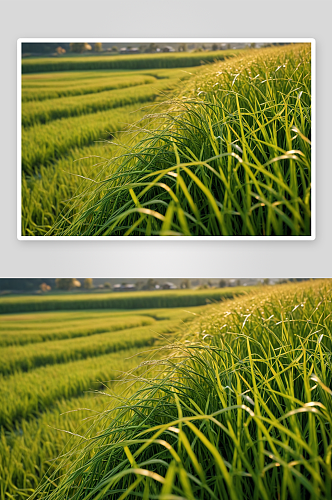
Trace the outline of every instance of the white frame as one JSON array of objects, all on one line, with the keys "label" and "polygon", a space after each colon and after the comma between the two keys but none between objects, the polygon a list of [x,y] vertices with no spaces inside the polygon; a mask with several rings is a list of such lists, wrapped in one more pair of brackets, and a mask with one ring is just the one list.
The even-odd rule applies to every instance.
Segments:
[{"label": "white frame", "polygon": [[[132,241],[143,240],[169,240],[173,241],[184,240],[217,240],[222,241],[231,240],[236,241],[258,240],[262,241],[275,240],[290,241],[294,240],[301,241],[315,240],[316,236],[316,40],[312,38],[93,38],[88,37],[84,38],[21,38],[17,40],[17,239],[26,241],[67,240],[92,240],[97,241],[104,240],[128,240]],[[149,43],[153,42],[162,43],[270,43],[274,42],[285,43],[311,43],[312,86],[311,84],[312,95],[311,161],[312,166],[311,189],[311,236],[305,236],[22,236],[21,229],[22,199],[21,194],[22,175],[21,164],[21,83],[22,79],[21,64],[22,59],[21,54],[22,43],[54,43],[87,42],[94,42],[108,43]]]}]

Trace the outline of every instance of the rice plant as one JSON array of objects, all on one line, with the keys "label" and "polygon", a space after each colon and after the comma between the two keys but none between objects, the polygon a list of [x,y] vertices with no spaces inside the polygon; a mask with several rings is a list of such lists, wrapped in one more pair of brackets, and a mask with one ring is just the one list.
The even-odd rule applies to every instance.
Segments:
[{"label": "rice plant", "polygon": [[147,124],[143,121],[135,126],[139,137],[130,148],[110,161],[104,175],[102,171],[93,181],[87,181],[85,190],[60,218],[48,234],[64,236],[305,236],[311,235],[311,66],[310,45],[296,44],[288,46],[249,51],[236,58],[211,65],[206,72],[190,79],[180,94],[162,105],[161,112],[149,115]]},{"label": "rice plant", "polygon": [[56,72],[28,75],[22,75],[22,102],[37,101],[42,101],[48,99],[92,94],[109,90],[128,88],[134,86],[153,83],[159,80],[170,79],[182,79],[187,78],[192,73],[199,71],[201,67],[191,67],[184,69],[154,69],[139,71],[104,71],[100,70],[94,71]]},{"label": "rice plant", "polygon": [[[53,402],[50,408],[45,408],[35,419],[21,420],[15,423],[11,431],[0,429],[0,496],[1,500],[12,497],[22,500],[27,498],[32,494],[47,471],[56,470],[57,462],[54,458],[69,450],[79,435],[88,433],[92,422],[98,416],[100,411],[111,407],[116,399],[111,400],[91,391],[81,396],[70,398],[64,398]],[[131,361],[127,360],[129,364],[124,366],[130,366]]]},{"label": "rice plant", "polygon": [[[103,397],[89,393],[76,398],[56,400],[52,409],[47,409],[35,419],[23,420],[16,424],[13,430],[9,431],[1,427],[0,434],[0,496],[1,500],[8,498],[25,499],[31,495],[46,472],[57,468],[53,458],[60,455],[66,449],[72,446],[75,434],[86,433],[91,425],[89,418],[98,415],[98,412],[104,409],[107,402]],[[78,407],[83,409],[77,411]]]},{"label": "rice plant", "polygon": [[[320,500],[331,499],[332,492],[331,449],[332,444],[331,305],[331,281],[283,286],[238,301],[227,309],[214,306],[214,313],[202,319],[182,338],[167,347],[163,360],[141,365],[150,371],[150,375],[131,372],[127,378],[139,385],[135,393],[122,398],[116,409],[100,413],[87,437],[78,441],[73,449],[62,457],[55,476],[49,475],[32,497],[47,500],[74,499],[153,499],[228,500],[265,499],[296,500],[300,498]],[[52,476],[60,479],[53,483]],[[63,469],[66,474],[59,478]]]}]

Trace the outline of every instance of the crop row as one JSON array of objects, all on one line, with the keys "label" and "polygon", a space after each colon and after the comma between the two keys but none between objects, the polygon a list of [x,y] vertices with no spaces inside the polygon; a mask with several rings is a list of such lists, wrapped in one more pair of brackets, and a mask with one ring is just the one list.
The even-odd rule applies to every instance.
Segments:
[{"label": "crop row", "polygon": [[72,58],[64,57],[58,58],[24,59],[22,62],[22,74],[56,71],[85,70],[108,69],[129,69],[134,70],[138,69],[159,68],[169,68],[199,66],[202,64],[224,59],[236,55],[239,51],[233,50],[231,51],[220,51],[199,53],[150,54],[127,56],[99,56],[95,57],[91,56],[87,57]]},{"label": "crop row", "polygon": [[66,97],[51,99],[45,101],[25,103],[22,109],[22,123],[23,127],[28,127],[38,124],[45,124],[60,118],[84,115],[121,107],[153,101],[160,93],[173,87],[178,81],[178,79],[166,79],[151,83],[113,90],[104,91],[92,94]]},{"label": "crop row", "polygon": [[86,309],[123,309],[174,308],[200,306],[213,301],[217,302],[222,300],[229,299],[239,295],[249,293],[251,289],[248,287],[232,287],[234,288],[195,290],[168,290],[149,292],[137,292],[90,294],[86,293],[78,295],[52,295],[36,297],[36,296],[6,297],[0,298],[0,314],[6,314],[22,312],[45,311],[75,310]]},{"label": "crop row", "polygon": [[2,349],[2,362],[0,366],[0,374],[5,375],[20,371],[29,371],[42,366],[68,362],[102,355],[115,352],[152,345],[158,338],[159,333],[169,333],[174,332],[179,322],[178,320],[166,320],[147,326],[136,328],[125,327],[122,329],[100,333],[95,333],[91,335],[78,338],[71,338],[63,340],[42,342],[21,346],[6,347]]},{"label": "crop row", "polygon": [[[22,129],[22,166],[23,172],[30,175],[39,171],[41,166],[47,166],[52,162],[61,159],[66,155],[74,148],[80,148],[92,144],[96,141],[109,141],[120,131],[126,129],[127,125],[142,117],[142,112],[137,109],[137,102],[136,104],[119,108],[99,112],[88,115],[88,119],[79,116],[75,117],[59,119],[45,125],[38,124],[27,129]],[[83,156],[79,155],[77,160]]]},{"label": "crop row", "polygon": [[125,76],[109,75],[108,77],[84,79],[78,79],[73,81],[55,82],[38,82],[38,85],[27,82],[23,79],[22,84],[22,102],[24,102],[23,110],[28,101],[33,101],[36,105],[36,101],[42,101],[48,99],[58,98],[72,96],[91,94],[118,89],[127,88],[156,82],[155,78],[151,76],[142,74],[135,74]]},{"label": "crop row", "polygon": [[[0,425],[10,430],[14,428],[18,420],[37,416],[47,408],[52,406],[58,400],[62,398],[69,398],[82,395],[84,391],[105,390],[105,381],[110,385],[124,372],[136,366],[139,362],[137,355],[137,347],[123,351],[115,352],[101,356],[37,368],[29,372],[12,374],[8,377],[0,376],[1,389],[0,400]],[[147,341],[147,347],[151,341]]]},{"label": "crop row", "polygon": [[[48,327],[44,324],[27,326],[27,328],[22,330],[14,328],[7,328],[6,324],[1,324],[0,337],[0,346],[23,346],[30,343],[38,343],[48,341],[81,337],[87,337],[108,332],[114,332],[142,326],[147,326],[155,323],[153,318],[146,316],[131,316],[129,315],[125,318],[115,318],[95,319],[91,321],[84,320],[76,323],[53,323],[51,319]],[[27,348],[23,348],[24,352]],[[0,368],[0,373],[3,371]]]},{"label": "crop row", "polygon": [[[35,489],[47,470],[52,474],[60,461],[54,459],[80,442],[79,437],[57,430],[62,429],[80,435],[85,435],[93,421],[84,419],[96,416],[109,404],[113,406],[118,403],[109,397],[87,394],[79,397],[59,397],[50,402],[50,407],[43,406],[37,418],[31,418],[32,412],[28,416],[28,420],[22,419],[11,422],[11,430],[2,430],[0,437],[0,474],[1,480],[0,491],[3,498],[15,496],[18,500],[26,499]],[[318,304],[321,300],[319,289],[323,286],[324,280],[318,280],[289,285],[279,285],[273,288],[268,287],[256,288],[255,293],[237,298],[229,302],[212,306],[204,316],[203,308],[199,308],[203,316],[198,318],[199,324],[186,336],[191,341],[211,345],[211,336],[222,338],[227,325],[233,356],[230,370],[226,374],[226,385],[233,381],[235,367],[234,360],[240,359],[241,363],[239,371],[243,378],[248,376],[248,368],[243,353],[245,342],[241,329],[247,334],[258,337],[257,324],[249,321],[259,318],[261,337],[266,338],[272,330],[285,331],[291,327],[293,318],[299,320],[298,316],[291,318],[290,314],[302,314],[302,322],[309,332],[310,320],[312,333],[321,328],[326,328],[329,324],[323,307],[330,307],[330,303]],[[35,313],[13,316],[2,316],[2,324],[25,327],[40,324],[41,327],[54,322],[77,322],[80,318],[91,321],[99,315],[109,315],[109,312],[91,310],[51,313]],[[212,382],[216,380],[215,376],[223,376],[220,368],[222,356],[228,356],[228,346],[224,347],[224,355],[219,348],[212,363],[195,365],[195,370],[204,373],[195,387],[194,401],[198,403],[202,394],[202,408],[206,411],[211,410],[211,403],[207,403],[204,388],[210,377]],[[45,369],[35,371],[43,377],[36,380],[29,379],[28,390],[40,392],[52,378],[52,366]],[[22,398],[24,380],[29,374],[15,374],[16,386],[12,385],[11,400],[15,394]],[[87,435],[92,436],[110,424],[113,414],[105,413],[103,418]],[[165,318],[180,311],[150,310],[155,317]],[[129,355],[125,350],[123,354],[124,370],[131,369],[133,360],[124,360]],[[60,385],[62,374],[73,370],[74,363],[61,365],[63,369],[60,375]],[[90,359],[81,363],[82,370],[91,370]],[[245,396],[253,397],[248,391],[239,402],[251,407]],[[117,396],[123,391],[123,384],[112,387]],[[285,374],[290,373],[296,366],[288,363],[285,367]],[[261,370],[268,356],[257,361],[257,367]],[[312,337],[317,346],[321,334],[322,330]],[[226,386],[221,392],[227,398],[232,398]],[[112,368],[114,356],[110,354],[107,369]],[[186,382],[191,379],[188,372],[182,374],[182,380]],[[273,368],[277,369],[283,361],[280,355]],[[68,471],[67,466],[54,477],[56,484],[61,473]],[[111,316],[122,315],[128,316],[129,312],[113,312]],[[277,401],[281,397],[270,392],[269,397]],[[285,400],[290,406],[294,400],[289,394]],[[150,403],[147,399],[142,409],[149,411]],[[93,369],[103,358],[95,358]],[[279,326],[274,324],[283,319],[289,319]],[[293,354],[295,359],[301,355],[296,349]],[[295,415],[293,423],[299,422],[300,415]],[[164,399],[169,404],[168,394],[164,393]],[[191,345],[188,354],[196,352]],[[217,434],[219,438],[219,444],[224,434]],[[88,381],[86,386],[91,387],[93,382]],[[214,463],[208,454],[210,466]],[[72,372],[75,385],[76,372]],[[197,441],[193,450],[197,454]],[[316,316],[311,315],[317,306]],[[314,322],[320,323],[319,327],[315,328]],[[193,414],[198,415],[197,410],[193,408]],[[5,384],[8,379],[0,377]],[[165,412],[169,415],[170,405]],[[242,414],[239,423],[244,422]],[[278,466],[280,473],[285,470]],[[263,386],[269,382],[265,378]],[[162,410],[162,402],[160,398],[160,410]],[[231,333],[238,330],[237,336]],[[230,421],[235,425],[236,418]],[[216,337],[212,343],[218,343]],[[294,470],[290,465],[287,469]],[[75,460],[75,453],[71,458]]]},{"label": "crop row", "polygon": [[56,88],[64,90],[69,87],[75,87],[79,85],[83,86],[93,84],[101,84],[111,80],[118,81],[126,80],[128,82],[133,78],[134,80],[139,77],[151,77],[155,79],[159,79],[175,77],[180,77],[193,71],[194,72],[199,71],[199,67],[187,68],[184,70],[178,68],[172,69],[152,69],[140,71],[136,71],[125,70],[121,71],[117,70],[100,70],[51,72],[47,73],[31,74],[26,74],[22,76],[22,86],[23,90],[28,89],[50,89],[55,90]]},{"label": "crop row", "polygon": [[[38,175],[34,176],[22,172],[22,235],[44,235],[51,228],[63,209],[68,207],[72,198],[83,190],[88,179],[94,179],[100,170],[104,168],[111,157],[122,152],[121,148],[108,142],[97,142],[97,140],[105,131],[98,125],[100,135],[95,137],[96,141],[91,145],[79,148],[75,146],[65,152],[64,156],[52,162],[48,161],[38,165]],[[124,120],[128,123],[144,116],[146,109],[125,113],[120,122],[122,128]],[[121,139],[117,137],[117,141],[125,144],[129,137],[120,133]],[[56,138],[52,138],[56,146]],[[89,115],[91,119],[95,115]]]},{"label": "crop row", "polygon": [[93,309],[64,311],[30,313],[22,314],[10,314],[1,316],[0,325],[0,333],[31,334],[38,334],[47,328],[49,332],[66,329],[72,330],[88,328],[90,326],[96,327],[108,325],[108,326],[118,328],[122,325],[128,325],[124,328],[131,328],[135,326],[141,326],[147,324],[151,321],[162,321],[172,319],[176,319],[185,320],[188,316],[200,313],[202,307],[193,307],[185,309],[178,308],[127,310],[124,317],[124,310],[97,310]]},{"label": "crop row", "polygon": [[[81,407],[93,410],[102,409],[102,405],[98,405],[98,401],[106,398],[100,398],[90,395],[80,397],[67,400],[56,401],[53,409],[44,413],[38,418],[28,421],[22,420],[18,428],[10,432],[1,431],[0,440],[0,477],[7,480],[2,483],[2,498],[5,498],[5,494],[14,494],[19,498],[26,498],[26,494],[31,493],[48,469],[54,464],[53,460],[60,455],[70,440],[72,444],[74,439],[69,440],[70,435],[56,429],[65,429],[70,432],[84,432],[92,423],[88,421],[82,422],[83,418],[93,415],[94,411],[71,411]],[[67,411],[72,412],[65,415],[59,415]]]},{"label": "crop row", "polygon": [[[121,143],[126,143],[128,139],[125,134],[120,134],[119,130],[125,129],[127,125],[141,118],[149,111],[142,102],[143,109],[136,109],[138,105],[89,114],[84,120],[80,118],[58,120],[45,128],[41,124],[22,130],[22,232],[24,236],[34,235],[45,235],[51,228],[63,210],[67,211],[76,195],[86,188],[87,179],[95,179],[97,173],[104,168],[104,164],[115,154],[120,154],[119,149],[108,142],[115,132],[118,140],[121,135]],[[78,94],[100,90],[105,84],[128,85],[137,84],[151,77],[161,89],[167,89],[173,80],[186,78],[193,71],[199,70],[199,68],[188,68],[188,72],[179,69],[163,70],[150,70],[143,75],[131,72],[74,72],[23,76],[22,83],[24,101],[27,91],[32,99],[46,98],[48,92],[65,93]],[[55,107],[51,113],[57,113],[55,100],[36,103],[23,102],[22,111],[27,120],[33,122],[35,118],[34,105],[45,105],[51,101]],[[107,107],[110,105],[107,99],[102,105]],[[147,90],[142,88],[140,99]],[[97,92],[92,98],[99,100]],[[78,107],[70,112],[77,113]],[[27,113],[30,108],[32,112],[32,116]],[[79,112],[85,111],[81,105]],[[131,98],[137,99],[132,92]],[[161,90],[155,89],[156,95]],[[64,114],[68,112],[64,107]],[[144,97],[151,98],[150,94]]]}]

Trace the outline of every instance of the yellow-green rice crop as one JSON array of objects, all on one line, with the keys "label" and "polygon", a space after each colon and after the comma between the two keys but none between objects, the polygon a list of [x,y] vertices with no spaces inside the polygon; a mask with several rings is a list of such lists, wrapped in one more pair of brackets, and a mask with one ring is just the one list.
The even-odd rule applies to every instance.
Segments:
[{"label": "yellow-green rice crop", "polygon": [[189,68],[185,70],[177,69],[152,69],[141,72],[133,71],[81,71],[22,75],[22,235],[43,235],[50,230],[61,213],[82,189],[82,179],[94,178],[108,159],[125,151],[109,142],[122,135],[121,141],[125,146],[129,136],[120,133],[127,128],[129,124],[142,118],[148,111],[147,106],[164,96],[164,92],[171,87],[178,85],[179,81],[188,78],[192,72],[196,72],[200,68]]},{"label": "yellow-green rice crop", "polygon": [[[65,117],[80,116],[116,108],[120,108],[131,105],[145,103],[152,101],[163,91],[167,90],[173,87],[178,83],[178,79],[170,78],[151,83],[145,81],[143,84],[124,88],[100,91],[95,93],[77,96],[73,96],[44,100],[45,101],[25,103],[22,112],[22,125],[26,128],[36,124],[44,124]],[[102,122],[102,118],[98,119]]]},{"label": "yellow-green rice crop", "polygon": [[155,322],[150,318],[150,326],[147,321],[144,327],[130,328],[122,318],[123,324],[116,329],[115,325],[112,326],[113,331],[108,329],[103,333],[89,332],[88,337],[85,330],[80,337],[72,335],[67,339],[57,341],[53,340],[34,343],[27,345],[2,348],[1,355],[3,359],[0,366],[0,374],[7,375],[17,371],[28,371],[38,367],[52,364],[63,363],[102,355],[134,348],[139,349],[153,344],[158,339],[160,334],[174,333],[180,325],[178,320],[168,320]]},{"label": "yellow-green rice crop", "polygon": [[143,133],[127,152],[110,160],[104,173],[100,172],[96,182],[87,181],[85,190],[76,199],[48,234],[67,236],[171,235],[212,236],[304,236],[311,235],[311,58],[310,45],[294,44],[286,46],[249,51],[236,58],[211,65],[205,73],[189,79],[180,94],[163,104],[159,114],[147,123],[138,124],[137,129]]},{"label": "yellow-green rice crop", "polygon": [[220,289],[209,289],[197,290],[193,289],[185,290],[165,290],[155,291],[117,292],[68,294],[36,296],[0,297],[0,313],[4,314],[22,312],[45,311],[101,309],[129,309],[168,308],[190,307],[203,305],[211,301],[219,301],[232,298],[238,295],[245,294],[250,291],[250,287],[239,286]]},{"label": "yellow-green rice crop", "polygon": [[[117,380],[129,368],[137,365],[135,358],[140,349],[133,348],[108,354],[70,362],[40,367],[25,373],[18,372],[8,376],[0,376],[1,389],[0,400],[0,425],[9,430],[14,428],[16,421],[36,416],[46,408],[51,406],[58,400],[62,398],[69,398],[81,395],[84,391],[105,389],[105,382]],[[147,348],[150,344],[150,338],[146,343]],[[127,358],[132,358],[129,364]]]},{"label": "yellow-green rice crop", "polygon": [[[332,441],[331,279],[313,283],[279,286],[267,289],[227,305],[217,305],[195,324],[190,324],[187,333],[178,341],[162,349],[164,358],[152,366],[150,375],[137,376],[138,389],[128,397],[121,398],[117,409],[101,414],[85,439],[77,440],[73,452],[63,457],[54,477],[58,478],[63,469],[66,474],[56,483],[52,482],[52,475],[42,483],[33,497],[48,500],[106,498],[110,500],[144,498],[149,499],[232,500],[296,500],[301,499],[330,500],[332,495],[331,445]],[[133,380],[133,372],[127,378]]]}]

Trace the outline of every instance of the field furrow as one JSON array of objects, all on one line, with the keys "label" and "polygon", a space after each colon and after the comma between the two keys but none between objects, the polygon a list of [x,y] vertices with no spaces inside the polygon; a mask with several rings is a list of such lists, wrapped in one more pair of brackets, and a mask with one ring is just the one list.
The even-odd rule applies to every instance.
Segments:
[{"label": "field furrow", "polygon": [[22,346],[7,347],[2,349],[1,354],[3,359],[0,365],[0,374],[7,375],[21,371],[30,371],[41,366],[57,364],[99,356],[110,353],[122,351],[134,348],[140,349],[144,346],[151,346],[159,338],[159,334],[164,334],[173,333],[182,326],[178,320],[170,320],[155,322],[152,319],[150,324],[145,323],[146,326],[135,328],[130,328],[124,325],[119,329],[111,331],[107,330],[101,333],[95,332],[87,334],[90,336],[81,336],[77,337],[71,333],[70,338],[65,340],[40,342]]},{"label": "field furrow", "polygon": [[[212,487],[217,488],[217,478],[228,478],[231,490],[244,500],[267,491],[272,498],[275,490],[285,484],[286,491],[294,490],[290,500],[296,500],[302,490],[305,498],[313,491],[315,500],[327,500],[330,489],[331,395],[331,280],[308,280],[297,283],[253,287],[249,293],[223,302],[188,309],[101,310],[85,309],[92,295],[63,293],[62,297],[49,295],[46,301],[57,301],[63,308],[58,312],[42,312],[40,304],[47,297],[0,297],[0,305],[4,302],[35,305],[35,312],[1,315],[0,332],[20,336],[45,330],[73,329],[105,322],[122,322],[125,327],[131,320],[148,318],[152,324],[84,337],[43,341],[28,345],[1,348],[0,401],[0,497],[23,500],[33,493],[35,498],[58,500],[76,495],[83,500],[87,485],[93,486],[97,495],[115,472],[131,469],[129,459],[133,455],[143,477],[155,472],[149,484],[149,494],[160,498],[160,483],[153,478],[162,477],[171,494],[187,498],[181,482],[175,484],[169,471],[174,463],[174,450],[181,450],[178,463],[196,498],[210,500]],[[131,487],[137,497],[143,496],[146,486],[127,473],[121,475],[115,488],[111,483],[108,495],[114,500]],[[84,471],[82,495],[73,479],[83,467]],[[253,472],[260,478],[264,472],[265,483],[251,481]],[[301,458],[295,476],[289,477],[289,472]],[[238,462],[229,467],[237,450],[241,450]],[[129,304],[133,294],[125,292],[122,299]],[[202,472],[196,464],[204,464],[205,482],[201,481]],[[178,299],[186,294],[191,295],[190,290],[178,290]],[[94,292],[97,302],[108,294]],[[69,311],[65,309],[65,300],[71,302]],[[78,309],[78,300],[83,299],[82,308]],[[219,463],[227,465],[222,472]],[[147,363],[135,370],[142,361]]]},{"label": "field furrow", "polygon": [[208,303],[221,301],[252,292],[251,287],[240,286],[223,289],[183,290],[161,290],[156,293],[155,291],[142,291],[122,293],[116,292],[98,294],[88,293],[74,294],[66,297],[59,295],[3,297],[0,302],[0,313],[5,314],[44,311],[76,310],[97,309],[128,309],[137,310],[175,308],[201,306]]},{"label": "field furrow", "polygon": [[144,103],[155,100],[160,93],[171,89],[178,83],[178,79],[166,79],[149,83],[145,82],[141,85],[113,90],[101,91],[97,93],[71,97],[64,97],[60,99],[51,99],[39,102],[26,103],[22,110],[22,123],[23,127],[27,128],[37,124],[46,124],[50,122],[64,117],[68,117],[86,115],[115,108],[121,108],[131,105]]},{"label": "field furrow", "polygon": [[[126,129],[131,122],[141,118],[143,113],[146,114],[148,110],[142,113],[138,108],[138,104],[132,104],[121,108],[117,108],[105,111],[100,111],[90,115],[88,120],[80,116],[59,119],[44,125],[38,124],[27,129],[22,129],[22,169],[24,174],[31,175],[36,174],[37,178],[42,166],[47,167],[57,160],[63,159],[74,148],[82,148],[97,142],[103,142],[112,140],[115,134]],[[140,104],[147,106],[148,101]],[[83,156],[78,155],[76,161]]]}]

